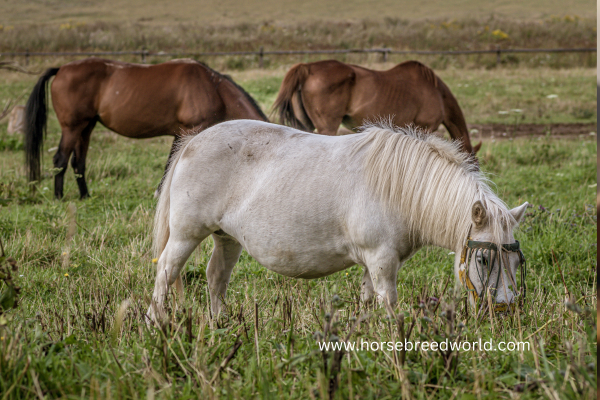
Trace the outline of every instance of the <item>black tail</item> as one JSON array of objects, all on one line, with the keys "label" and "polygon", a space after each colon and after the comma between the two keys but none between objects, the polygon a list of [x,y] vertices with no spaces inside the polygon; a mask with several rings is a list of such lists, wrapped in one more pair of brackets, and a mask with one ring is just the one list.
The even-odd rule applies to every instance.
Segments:
[{"label": "black tail", "polygon": [[57,74],[60,68],[50,68],[42,75],[36,84],[27,102],[25,109],[25,120],[26,124],[25,131],[25,143],[26,163],[29,181],[39,181],[41,178],[41,151],[46,131],[47,119],[47,96],[46,91],[48,82],[51,77]]}]

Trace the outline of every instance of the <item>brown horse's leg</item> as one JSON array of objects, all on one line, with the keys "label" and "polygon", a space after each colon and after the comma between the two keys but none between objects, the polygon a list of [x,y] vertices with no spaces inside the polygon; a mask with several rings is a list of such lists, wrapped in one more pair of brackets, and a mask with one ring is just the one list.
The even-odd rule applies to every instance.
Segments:
[{"label": "brown horse's leg", "polygon": [[74,127],[70,127],[62,126],[62,135],[58,149],[53,158],[54,169],[58,171],[55,176],[55,197],[60,200],[63,196],[64,177],[71,155],[78,143],[81,139],[81,135],[84,130],[88,126],[89,122],[78,125]]},{"label": "brown horse's leg", "polygon": [[85,168],[87,152],[89,147],[91,133],[96,124],[96,120],[92,120],[85,128],[82,132],[80,137],[75,147],[73,156],[71,160],[71,164],[76,176],[76,179],[80,193],[80,198],[83,199],[89,197],[87,186],[85,179]]},{"label": "brown horse's leg", "polygon": [[349,97],[349,87],[348,90],[342,91],[333,94],[325,93],[308,94],[302,93],[303,103],[306,108],[306,113],[316,129],[318,134],[334,136],[337,135],[338,130],[346,113],[346,110]]},{"label": "brown horse's leg", "polygon": [[171,149],[166,163],[165,170],[155,193],[155,197],[156,199],[159,195],[161,191],[165,177],[172,160],[172,158],[178,147],[178,144],[180,140],[180,136],[175,136],[174,140],[173,141]]},{"label": "brown horse's leg", "polygon": [[72,131],[63,129],[63,133],[60,142],[59,147],[53,158],[54,169],[58,171],[55,175],[55,199],[62,199],[63,195],[64,176],[67,168],[69,159],[78,139],[77,135]]}]

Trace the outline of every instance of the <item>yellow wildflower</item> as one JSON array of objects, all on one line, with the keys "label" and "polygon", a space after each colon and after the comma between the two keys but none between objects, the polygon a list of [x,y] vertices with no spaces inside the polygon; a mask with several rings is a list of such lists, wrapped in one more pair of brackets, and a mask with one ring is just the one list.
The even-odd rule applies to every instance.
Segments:
[{"label": "yellow wildflower", "polygon": [[152,261],[152,263],[157,263],[158,262],[158,258],[153,258]]},{"label": "yellow wildflower", "polygon": [[506,33],[499,29],[497,29],[492,32],[492,34],[493,36],[498,39],[505,40],[503,39],[508,39],[509,37]]},{"label": "yellow wildflower", "polygon": [[69,274],[67,273],[64,274],[65,277],[69,277]]}]

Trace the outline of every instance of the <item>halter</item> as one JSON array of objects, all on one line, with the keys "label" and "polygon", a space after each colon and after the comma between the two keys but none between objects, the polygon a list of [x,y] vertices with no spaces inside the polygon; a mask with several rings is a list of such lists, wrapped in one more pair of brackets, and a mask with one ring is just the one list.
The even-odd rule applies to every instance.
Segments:
[{"label": "halter", "polygon": [[[467,291],[472,293],[476,302],[481,299],[483,305],[483,298],[484,290],[489,286],[489,282],[497,262],[498,268],[506,268],[505,264],[500,260],[500,256],[497,245],[491,242],[474,241],[469,235],[461,253],[460,267],[465,267],[459,270],[459,276],[460,280],[465,287]],[[520,248],[519,242],[515,240],[515,243],[507,244],[502,244],[502,249],[507,252],[515,252],[519,254],[520,286],[519,291],[516,293],[517,285],[513,280],[511,273],[507,273],[517,297],[522,295],[521,301],[524,302],[526,295],[526,287],[525,283],[526,273],[526,260]],[[472,255],[480,255],[482,262],[478,263],[476,270],[480,281],[483,285],[479,294],[469,277],[468,272]],[[514,303],[510,305],[504,303],[495,305],[494,311],[498,312],[506,312],[509,308],[514,310]],[[499,270],[497,276],[495,287],[499,289],[498,285],[500,277],[502,271]],[[489,263],[490,264],[485,277],[484,266]]]}]

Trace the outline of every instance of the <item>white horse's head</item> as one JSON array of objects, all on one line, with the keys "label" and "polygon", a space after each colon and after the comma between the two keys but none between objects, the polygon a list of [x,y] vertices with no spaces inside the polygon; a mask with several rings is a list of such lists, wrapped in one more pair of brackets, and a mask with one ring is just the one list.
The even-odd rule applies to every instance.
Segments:
[{"label": "white horse's head", "polygon": [[[488,292],[495,305],[495,311],[506,311],[519,295],[524,296],[525,260],[519,245],[513,235],[513,230],[522,219],[528,206],[527,202],[509,211],[513,218],[512,222],[502,224],[501,232],[493,232],[499,226],[491,221],[485,206],[480,200],[473,203],[471,216],[472,222],[469,235],[460,254],[457,254],[459,265],[459,279],[469,292],[469,300],[473,306],[488,307]],[[493,239],[501,237],[501,243]],[[517,273],[521,274],[517,278]]]}]

